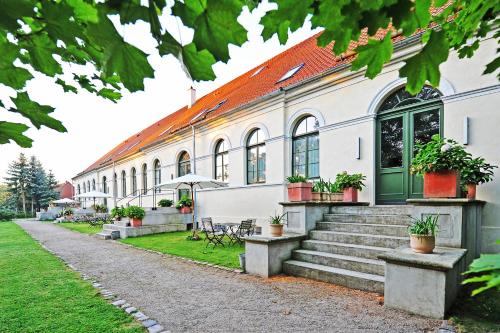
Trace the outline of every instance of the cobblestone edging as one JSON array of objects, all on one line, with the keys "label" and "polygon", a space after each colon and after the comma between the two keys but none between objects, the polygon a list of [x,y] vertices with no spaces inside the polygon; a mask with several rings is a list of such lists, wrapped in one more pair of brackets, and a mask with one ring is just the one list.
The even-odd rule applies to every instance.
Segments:
[{"label": "cobblestone edging", "polygon": [[145,314],[123,299],[118,299],[118,297],[108,290],[96,280],[84,273],[79,271],[79,270],[59,255],[41,243],[37,241],[44,249],[62,261],[70,269],[80,274],[82,279],[91,282],[92,286],[97,289],[103,298],[109,301],[113,305],[121,309],[143,325],[148,331],[148,333],[164,333],[171,332],[167,330],[155,320]]},{"label": "cobblestone edging", "polygon": [[134,245],[123,243],[116,240],[111,240],[114,242],[123,246],[129,247],[140,250],[156,254],[164,257],[181,260],[187,262],[194,263],[198,265],[211,267],[238,274],[242,274],[245,272],[241,269],[236,269],[222,266],[214,264],[208,262],[200,261],[184,257],[169,254],[149,249],[134,246]]}]

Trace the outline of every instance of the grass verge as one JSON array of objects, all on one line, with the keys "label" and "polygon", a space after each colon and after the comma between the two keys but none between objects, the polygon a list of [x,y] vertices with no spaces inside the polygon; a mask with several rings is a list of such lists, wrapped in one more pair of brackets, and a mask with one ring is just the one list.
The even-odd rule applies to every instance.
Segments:
[{"label": "grass verge", "polygon": [[91,226],[89,223],[83,222],[76,223],[72,222],[64,222],[56,224],[67,229],[78,232],[88,234],[96,234],[102,231],[102,226]]},{"label": "grass verge", "polygon": [[[244,246],[240,245],[236,245],[228,246],[229,239],[225,240],[226,247],[217,246],[215,249],[211,244],[207,248],[205,240],[195,241],[190,241],[185,238],[192,233],[189,231],[186,232],[172,232],[125,239],[121,240],[121,242],[141,248],[153,250],[164,253],[189,258],[194,260],[203,261],[222,266],[232,268],[240,268],[239,259],[239,254],[244,252]],[[203,238],[205,236],[199,235]]]},{"label": "grass verge", "polygon": [[78,275],[67,267],[57,258],[45,250],[17,225],[13,223],[8,222],[0,224],[0,332],[49,332],[53,333],[82,332],[112,332],[116,333],[127,332],[144,332],[143,327],[122,311],[107,303],[89,283],[80,279]]}]

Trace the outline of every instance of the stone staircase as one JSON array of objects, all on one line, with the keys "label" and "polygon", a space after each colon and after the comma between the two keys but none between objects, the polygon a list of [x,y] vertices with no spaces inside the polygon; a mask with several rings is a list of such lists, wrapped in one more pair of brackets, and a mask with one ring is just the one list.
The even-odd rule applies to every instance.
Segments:
[{"label": "stone staircase", "polygon": [[409,243],[407,228],[410,222],[411,207],[407,206],[339,206],[331,208],[331,213],[324,215],[323,220],[316,223],[316,229],[309,232],[309,239],[303,241],[300,249],[293,251],[292,259],[284,262],[284,272],[291,275],[305,277],[346,286],[352,288],[382,293],[384,289],[384,277],[385,265],[383,261],[377,259],[378,255],[390,250]]}]

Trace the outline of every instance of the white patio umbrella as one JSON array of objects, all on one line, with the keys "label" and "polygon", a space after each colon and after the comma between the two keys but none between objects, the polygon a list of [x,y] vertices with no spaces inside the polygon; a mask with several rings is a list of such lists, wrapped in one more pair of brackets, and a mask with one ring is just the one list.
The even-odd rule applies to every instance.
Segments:
[{"label": "white patio umbrella", "polygon": [[102,192],[96,191],[92,191],[88,192],[76,195],[75,198],[93,198],[94,206],[95,208],[95,202],[96,198],[110,198],[112,197],[110,194]]},{"label": "white patio umbrella", "polygon": [[204,188],[208,188],[227,187],[229,184],[222,182],[206,177],[190,173],[180,177],[171,180],[156,186],[160,188],[177,189],[189,189],[190,191],[194,209],[192,213],[193,233],[193,237],[195,234],[195,227],[196,205],[194,201],[194,189],[197,188],[203,189]]},{"label": "white patio umbrella", "polygon": [[73,200],[69,198],[62,198],[64,199],[60,199],[52,201],[53,204],[61,204],[65,209],[67,206],[68,205],[78,203],[78,201]]}]

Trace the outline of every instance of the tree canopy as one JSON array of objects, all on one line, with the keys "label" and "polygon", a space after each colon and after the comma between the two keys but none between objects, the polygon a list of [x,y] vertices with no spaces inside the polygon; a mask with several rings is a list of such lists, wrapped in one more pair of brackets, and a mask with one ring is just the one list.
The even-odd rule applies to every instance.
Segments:
[{"label": "tree canopy", "polygon": [[[5,86],[15,93],[15,97],[0,95],[0,108],[23,115],[37,130],[44,126],[63,133],[67,130],[60,121],[50,115],[55,109],[49,105],[41,105],[30,98],[25,84],[33,78],[35,73],[42,73],[50,77],[67,92],[76,93],[82,89],[112,101],[120,100],[124,89],[133,92],[144,89],[144,79],[154,77],[154,71],[147,58],[148,54],[123,39],[116,27],[143,21],[149,24],[151,36],[156,40],[156,50],[161,56],[172,55],[178,59],[188,76],[195,80],[213,80],[215,76],[212,66],[218,61],[225,62],[229,60],[229,44],[240,46],[247,41],[247,31],[237,20],[245,7],[252,11],[261,3],[257,0],[171,0],[117,0],[0,0],[0,87]],[[352,64],[352,70],[366,69],[366,76],[373,79],[391,58],[393,51],[391,36],[398,34],[405,36],[420,35],[423,46],[419,52],[406,60],[399,75],[407,79],[407,91],[417,94],[426,82],[437,87],[440,79],[439,65],[448,59],[449,49],[456,49],[461,58],[473,56],[481,39],[491,32],[496,40],[500,40],[498,12],[500,7],[499,1],[465,0],[268,0],[276,5],[275,9],[266,12],[260,21],[263,26],[262,36],[266,41],[276,34],[282,44],[286,43],[289,33],[301,28],[308,19],[314,28],[322,28],[323,32],[318,39],[319,46],[332,48],[335,55],[341,56],[365,33],[369,42],[355,46],[357,57]],[[30,147],[33,141],[23,133],[29,128],[26,124],[4,121],[0,119],[0,145],[13,141],[23,147]],[[175,15],[184,26],[194,29],[193,41],[183,44],[175,38],[176,31],[169,31],[160,21],[161,15]],[[500,65],[500,56],[486,66],[484,73],[494,73]],[[113,18],[118,18],[119,24],[113,24]]]}]

